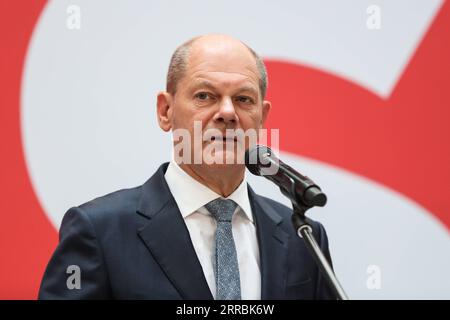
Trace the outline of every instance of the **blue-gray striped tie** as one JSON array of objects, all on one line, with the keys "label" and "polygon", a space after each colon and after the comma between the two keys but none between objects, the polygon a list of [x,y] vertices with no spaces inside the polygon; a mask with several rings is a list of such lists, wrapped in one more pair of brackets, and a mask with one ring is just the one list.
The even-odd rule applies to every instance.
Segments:
[{"label": "blue-gray striped tie", "polygon": [[213,215],[217,222],[217,227],[215,237],[215,266],[216,288],[216,300],[241,300],[240,280],[236,249],[232,233],[232,217],[237,205],[233,200],[218,198],[205,205],[206,209]]}]

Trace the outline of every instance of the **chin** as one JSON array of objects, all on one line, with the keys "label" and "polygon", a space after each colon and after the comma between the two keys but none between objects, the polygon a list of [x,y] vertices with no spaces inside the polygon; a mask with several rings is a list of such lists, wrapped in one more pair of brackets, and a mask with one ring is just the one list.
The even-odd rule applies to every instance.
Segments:
[{"label": "chin", "polygon": [[245,165],[242,159],[239,163],[238,161],[238,157],[235,152],[230,152],[226,151],[222,152],[215,153],[210,157],[206,157],[206,155],[203,159],[203,164],[207,166],[212,167],[219,169],[224,169],[234,167],[240,167]]}]

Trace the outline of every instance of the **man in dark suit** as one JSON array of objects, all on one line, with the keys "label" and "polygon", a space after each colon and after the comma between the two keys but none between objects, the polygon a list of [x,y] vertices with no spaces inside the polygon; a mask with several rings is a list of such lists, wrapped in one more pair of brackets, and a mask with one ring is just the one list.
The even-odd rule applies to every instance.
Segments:
[{"label": "man in dark suit", "polygon": [[[171,162],[161,165],[157,172],[143,185],[132,189],[121,190],[70,209],[64,217],[60,231],[60,242],[49,263],[43,278],[39,294],[39,299],[278,299],[328,299],[333,297],[304,243],[297,235],[290,221],[291,209],[254,193],[246,181],[244,164],[238,161],[240,155],[239,146],[245,151],[251,143],[246,139],[239,141],[229,133],[238,130],[260,130],[272,105],[264,99],[267,85],[267,75],[262,59],[251,49],[240,41],[224,35],[208,35],[194,38],[180,46],[172,56],[167,77],[167,89],[157,96],[157,114],[160,127],[174,134],[174,151],[177,146],[175,133],[182,130],[184,143],[192,142],[175,154]],[[331,262],[325,230],[320,223],[311,221],[313,232],[327,258]],[[202,132],[216,132],[195,142],[195,122],[202,126]],[[215,158],[223,161],[206,161],[207,151]],[[230,149],[223,146],[232,141],[239,145]]]}]

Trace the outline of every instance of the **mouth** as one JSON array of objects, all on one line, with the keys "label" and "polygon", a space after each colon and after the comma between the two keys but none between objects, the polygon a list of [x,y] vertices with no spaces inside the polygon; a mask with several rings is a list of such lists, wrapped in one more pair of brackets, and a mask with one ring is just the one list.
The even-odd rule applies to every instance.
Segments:
[{"label": "mouth", "polygon": [[217,136],[212,136],[209,141],[214,142],[224,142],[222,143],[231,142],[237,142],[237,137],[224,137],[220,136],[216,137]]}]

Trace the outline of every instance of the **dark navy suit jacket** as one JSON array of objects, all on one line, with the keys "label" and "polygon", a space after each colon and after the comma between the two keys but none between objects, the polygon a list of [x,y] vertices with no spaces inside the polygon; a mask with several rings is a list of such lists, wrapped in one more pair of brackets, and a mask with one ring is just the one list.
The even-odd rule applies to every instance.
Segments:
[{"label": "dark navy suit jacket", "polygon": [[[39,299],[213,299],[182,216],[164,178],[167,167],[165,162],[148,181],[141,186],[112,193],[68,210],[63,219],[60,231],[60,240],[44,274],[39,293]],[[292,209],[257,194],[249,187],[249,197],[256,224],[260,255],[261,281],[261,299],[328,299],[333,297],[302,240],[296,234],[290,220]],[[330,261],[326,232],[320,223],[311,221],[314,234],[324,253]],[[72,274],[66,270],[71,265],[80,266],[80,288],[68,289],[67,280]]]}]

